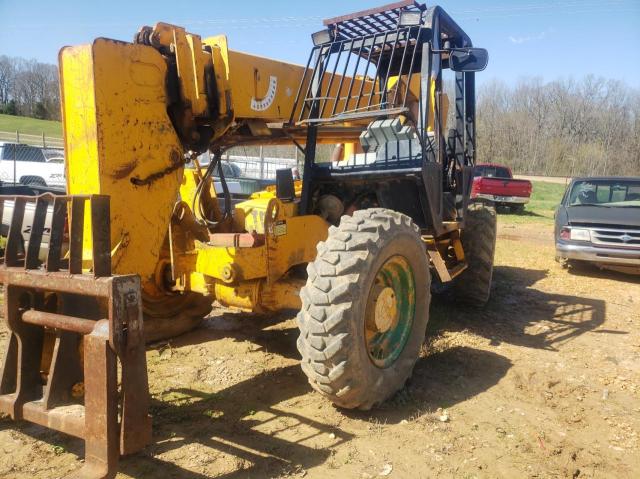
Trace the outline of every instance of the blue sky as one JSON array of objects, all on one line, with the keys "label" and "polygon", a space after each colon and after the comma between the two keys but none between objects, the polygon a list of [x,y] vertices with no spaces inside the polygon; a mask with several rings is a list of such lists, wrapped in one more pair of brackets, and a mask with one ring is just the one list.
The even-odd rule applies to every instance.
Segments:
[{"label": "blue sky", "polygon": [[[248,0],[235,1],[219,0],[90,1],[64,0],[0,0],[0,54],[32,58],[45,62],[56,63],[58,49],[65,45],[87,43],[99,36],[129,41],[139,26],[164,21],[184,26],[190,31],[204,37],[221,33],[228,34],[230,48],[293,62],[305,63],[310,46],[310,34],[321,28],[321,19],[389,3],[390,0],[324,0],[320,1]],[[444,7],[468,33],[476,45],[490,49],[490,66],[481,76],[481,81],[497,77],[511,84],[525,76],[539,76],[547,80],[563,77],[579,78],[588,73],[621,80],[640,89],[640,0],[511,0],[441,0],[438,4]]]}]

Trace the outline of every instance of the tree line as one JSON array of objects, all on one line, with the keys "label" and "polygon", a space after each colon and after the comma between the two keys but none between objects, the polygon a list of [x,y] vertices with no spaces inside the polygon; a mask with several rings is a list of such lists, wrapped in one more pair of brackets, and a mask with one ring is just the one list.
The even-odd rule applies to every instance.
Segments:
[{"label": "tree line", "polygon": [[[619,81],[589,76],[580,80],[564,79],[546,82],[538,78],[525,78],[513,86],[497,80],[482,84],[477,93],[477,111],[478,161],[506,164],[519,174],[558,176],[598,175],[640,175],[640,92]],[[60,103],[57,66],[3,55],[0,59],[0,113],[56,120],[60,118]]]},{"label": "tree line", "polygon": [[566,79],[545,82],[538,78],[523,79],[512,87],[496,80],[483,85],[478,91],[477,109],[478,161],[508,164],[516,173],[552,176],[629,175],[640,176],[640,92],[619,81],[589,76],[580,80]]},{"label": "tree line", "polygon": [[56,66],[35,61],[1,55],[0,60],[0,113],[25,116],[42,119],[55,120],[60,120],[60,104],[58,70]]}]

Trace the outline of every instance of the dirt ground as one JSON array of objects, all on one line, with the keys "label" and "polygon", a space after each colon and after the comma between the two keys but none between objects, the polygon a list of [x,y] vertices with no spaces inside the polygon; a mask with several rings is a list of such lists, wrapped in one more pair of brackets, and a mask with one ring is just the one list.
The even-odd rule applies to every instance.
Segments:
[{"label": "dirt ground", "polygon": [[[223,478],[304,477],[312,478],[435,477],[623,478],[637,476],[640,466],[640,280],[592,269],[569,273],[554,263],[550,224],[511,224],[503,220],[500,227],[492,301],[480,312],[436,298],[432,305],[430,326],[423,351],[411,381],[403,391],[374,412],[339,411],[309,387],[299,367],[293,315],[258,319],[250,316],[220,312],[208,319],[201,329],[149,350],[148,355],[154,418],[154,443],[141,453],[121,461],[119,477]],[[0,420],[0,478],[54,478],[80,467],[82,442],[28,424],[17,424],[5,418]],[[0,343],[6,342],[7,333],[0,330]]]}]

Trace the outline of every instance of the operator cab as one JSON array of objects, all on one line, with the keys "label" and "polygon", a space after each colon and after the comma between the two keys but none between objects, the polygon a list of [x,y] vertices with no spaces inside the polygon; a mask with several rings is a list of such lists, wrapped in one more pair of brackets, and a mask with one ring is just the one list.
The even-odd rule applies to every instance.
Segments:
[{"label": "operator cab", "polygon": [[[442,8],[426,6],[411,0],[324,21],[326,29],[311,36],[314,43],[298,92],[291,120],[292,125],[308,127],[301,212],[316,213],[335,223],[337,210],[347,214],[357,209],[379,206],[406,213],[424,230],[437,237],[450,229],[445,223],[462,222],[475,161],[475,72],[485,69],[488,58],[486,50],[473,47],[470,39]],[[324,131],[354,128],[361,127],[360,142],[338,145],[329,161],[316,157],[315,141]],[[453,72],[455,83],[451,107],[443,88],[444,71]],[[451,108],[453,128],[446,131],[447,117]],[[335,206],[330,213],[322,209],[326,203]],[[334,209],[339,202],[343,208]]]}]

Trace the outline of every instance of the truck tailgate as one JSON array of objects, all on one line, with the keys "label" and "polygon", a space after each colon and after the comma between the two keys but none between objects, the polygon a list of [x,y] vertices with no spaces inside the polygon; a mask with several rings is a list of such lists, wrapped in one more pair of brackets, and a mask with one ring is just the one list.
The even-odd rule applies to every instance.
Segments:
[{"label": "truck tailgate", "polygon": [[531,183],[527,180],[510,179],[502,178],[479,177],[475,179],[473,186],[473,191],[475,194],[480,193],[491,194],[499,196],[506,196],[529,197],[531,193]]}]

